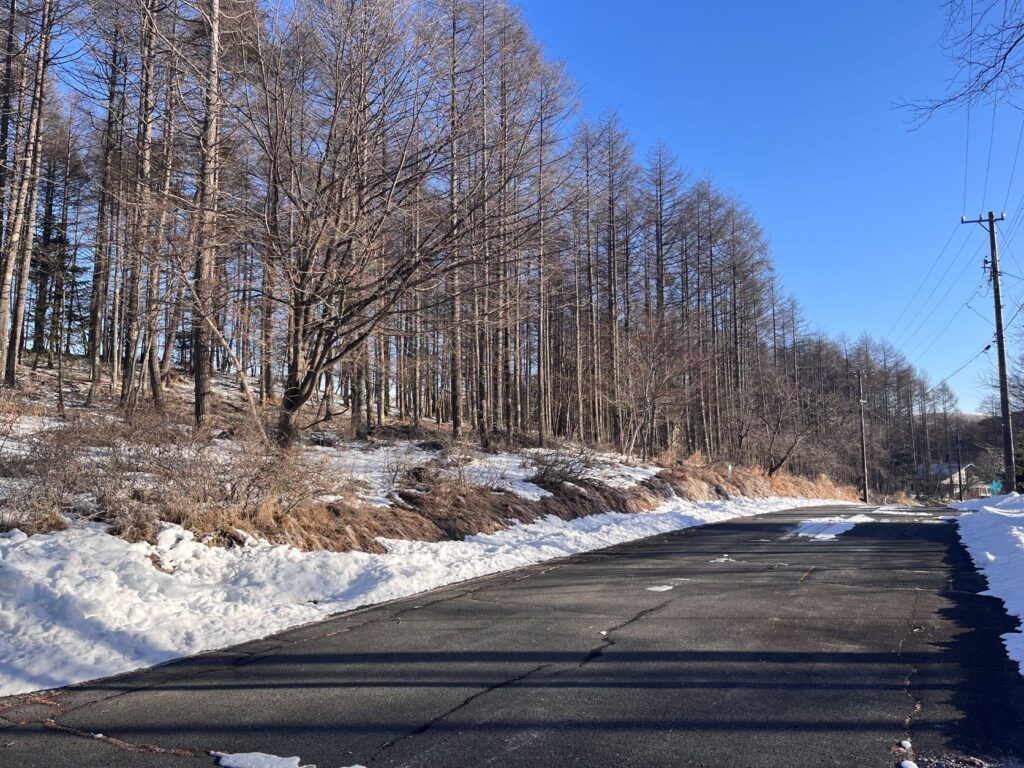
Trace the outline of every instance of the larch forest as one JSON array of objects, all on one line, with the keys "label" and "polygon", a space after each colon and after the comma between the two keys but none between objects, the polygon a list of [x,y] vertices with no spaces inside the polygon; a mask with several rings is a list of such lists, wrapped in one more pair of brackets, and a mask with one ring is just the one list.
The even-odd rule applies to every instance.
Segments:
[{"label": "larch forest", "polygon": [[590,121],[563,66],[546,58],[516,9],[499,0],[8,0],[3,17],[3,71],[0,97],[1,345],[5,387],[18,387],[26,367],[87,368],[87,403],[116,402],[128,418],[141,409],[161,410],[172,382],[193,384],[196,428],[208,422],[212,380],[225,375],[243,392],[249,409],[236,418],[256,424],[269,445],[288,449],[312,425],[348,419],[353,435],[366,435],[390,420],[441,423],[454,439],[539,445],[569,440],[641,457],[688,456],[857,484],[860,472],[857,371],[863,372],[872,488],[893,492],[914,487],[919,464],[948,460],[957,405],[947,385],[928,381],[893,346],[870,339],[832,339],[810,327],[773,266],[768,236],[738,196],[685,169],[700,162],[700,147],[657,146],[640,156],[615,113]]}]

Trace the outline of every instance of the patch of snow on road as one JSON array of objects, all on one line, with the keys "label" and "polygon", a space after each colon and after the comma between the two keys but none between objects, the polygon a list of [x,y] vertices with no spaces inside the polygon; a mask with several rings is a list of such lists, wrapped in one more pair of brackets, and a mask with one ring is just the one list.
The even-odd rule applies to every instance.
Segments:
[{"label": "patch of snow on road", "polygon": [[670,585],[659,585],[646,588],[647,591],[658,592],[664,592],[672,590],[674,587]]},{"label": "patch of snow on road", "polygon": [[808,538],[815,541],[821,541],[834,540],[838,536],[853,529],[857,523],[874,522],[874,519],[866,515],[859,514],[851,516],[816,518],[800,522],[792,534],[801,537]]},{"label": "patch of snow on road", "polygon": [[882,506],[873,510],[873,514],[877,514],[889,516],[925,517],[931,517],[931,514],[926,512],[919,512],[911,511],[901,507]]},{"label": "patch of snow on road", "polygon": [[[217,765],[223,768],[316,768],[316,765],[300,765],[300,757],[282,757],[258,752],[244,753],[230,753],[213,752],[209,753],[217,760]],[[354,766],[351,768],[363,768],[360,766]]]},{"label": "patch of snow on road", "polygon": [[[1015,493],[1009,495],[955,503],[952,507],[971,513],[956,517],[960,537],[977,567],[987,578],[989,589],[984,593],[1000,598],[1004,603],[1008,613],[1020,619],[1024,619],[1024,498]],[[1005,633],[1002,638],[1011,659],[1018,663],[1022,674],[1024,674],[1024,632]]]},{"label": "patch of snow on road", "polygon": [[[255,539],[233,548],[211,547],[196,541],[192,533],[176,525],[165,525],[154,544],[129,542],[106,533],[102,524],[87,524],[59,532],[30,536],[16,530],[0,536],[0,696],[58,687],[154,665],[179,657],[253,640],[342,611],[403,597],[453,583],[561,557],[694,526],[821,502],[776,499],[694,503],[673,499],[652,512],[638,514],[604,513],[566,521],[552,517],[459,541],[432,542],[383,540],[387,554],[308,552]],[[157,570],[153,557],[169,572]]]}]

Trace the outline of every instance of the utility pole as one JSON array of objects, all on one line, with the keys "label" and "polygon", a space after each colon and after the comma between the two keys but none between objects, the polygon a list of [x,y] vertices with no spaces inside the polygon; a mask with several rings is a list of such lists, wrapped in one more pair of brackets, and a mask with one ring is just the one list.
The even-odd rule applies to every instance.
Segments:
[{"label": "utility pole", "polygon": [[1016,491],[1016,474],[1008,380],[1003,317],[1002,313],[1001,280],[998,252],[996,222],[1005,220],[1005,213],[1001,213],[997,220],[994,213],[989,211],[986,221],[980,214],[977,219],[967,220],[961,216],[961,223],[972,223],[979,224],[989,232],[991,259],[990,265],[993,290],[1001,408],[1004,460],[1003,493],[1010,493]]},{"label": "utility pole", "polygon": [[955,428],[956,442],[957,467],[958,469],[957,479],[959,501],[964,501],[963,490],[963,481],[962,460],[961,451],[960,426],[958,423]]},{"label": "utility pole", "polygon": [[864,408],[865,404],[863,389],[863,375],[862,371],[857,371],[860,418],[860,425],[861,447],[862,471],[863,484],[862,487],[862,499],[865,504],[869,503],[868,472]]}]

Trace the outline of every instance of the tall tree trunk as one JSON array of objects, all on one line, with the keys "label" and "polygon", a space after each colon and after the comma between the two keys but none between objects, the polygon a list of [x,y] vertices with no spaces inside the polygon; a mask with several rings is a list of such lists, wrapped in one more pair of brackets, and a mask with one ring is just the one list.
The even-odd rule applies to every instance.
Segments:
[{"label": "tall tree trunk", "polygon": [[[51,9],[51,0],[42,0],[40,8],[40,30],[28,129],[25,138],[27,161],[19,187],[15,216],[10,233],[5,256],[9,263],[20,257],[20,269],[15,297],[14,310],[6,353],[5,384],[9,387],[15,386],[22,339],[24,317],[26,308],[36,209],[35,198],[41,139],[41,123],[47,71],[50,57],[50,42],[52,26]],[[0,306],[0,330],[6,317]],[[0,287],[6,295],[6,285]]]},{"label": "tall tree trunk", "polygon": [[220,0],[209,0],[208,12],[209,32],[209,48],[206,72],[203,127],[200,150],[200,184],[197,215],[199,222],[197,242],[198,257],[196,262],[194,286],[195,315],[193,321],[194,418],[197,426],[202,426],[208,417],[208,404],[211,388],[211,335],[206,318],[212,318],[212,301],[214,266],[217,250],[216,238],[217,212],[217,181],[220,102]]}]

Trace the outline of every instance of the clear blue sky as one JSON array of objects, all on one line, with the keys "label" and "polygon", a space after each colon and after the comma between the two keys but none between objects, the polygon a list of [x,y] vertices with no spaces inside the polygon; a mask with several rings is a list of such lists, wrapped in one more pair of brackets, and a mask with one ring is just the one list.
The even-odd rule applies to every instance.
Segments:
[{"label": "clear blue sky", "polygon": [[[989,104],[972,109],[969,150],[966,112],[942,113],[914,132],[909,130],[910,115],[894,103],[940,96],[955,70],[939,46],[945,20],[941,0],[870,0],[865,3],[802,1],[722,0],[712,3],[681,3],[650,0],[522,0],[524,15],[551,58],[563,60],[581,89],[584,112],[596,116],[615,109],[630,130],[640,156],[659,137],[669,144],[693,174],[708,174],[752,209],[767,233],[782,281],[804,308],[811,326],[855,339],[865,332],[893,341],[935,381],[944,378],[985,346],[993,332],[991,290],[978,288],[987,236],[979,226],[955,227],[961,214],[1006,210],[1004,261],[1004,289],[1008,317],[1015,313],[1024,291],[1024,236],[1012,239],[1024,190],[1024,147],[1010,185],[1024,114],[1002,104],[995,113]],[[996,357],[986,354],[949,381],[965,410],[975,410],[986,393]],[[951,245],[903,318],[898,317],[951,235]],[[1015,357],[1024,311],[1011,333],[1010,357]]]}]

